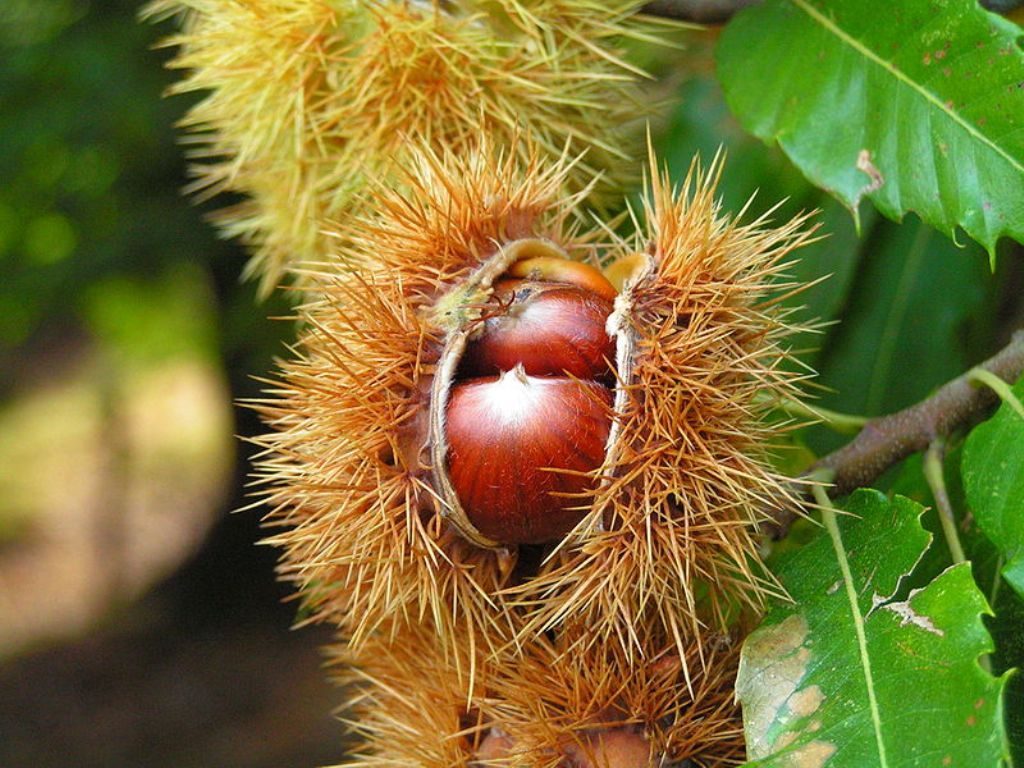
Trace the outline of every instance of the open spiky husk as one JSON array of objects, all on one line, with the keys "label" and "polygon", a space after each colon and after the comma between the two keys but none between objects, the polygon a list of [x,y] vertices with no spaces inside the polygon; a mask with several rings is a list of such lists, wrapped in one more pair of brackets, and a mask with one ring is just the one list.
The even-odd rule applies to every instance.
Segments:
[{"label": "open spiky husk", "polygon": [[463,159],[424,152],[406,182],[411,194],[380,190],[377,215],[360,217],[345,240],[349,261],[367,266],[344,275],[316,274],[324,297],[300,312],[306,327],[293,359],[283,364],[283,375],[265,399],[252,403],[274,431],[256,440],[265,450],[255,463],[263,497],[270,507],[267,523],[284,529],[269,540],[286,552],[280,572],[302,589],[310,617],[340,623],[356,646],[380,628],[429,619],[436,626],[441,647],[480,644],[489,650],[506,644],[516,634],[511,610],[497,595],[513,576],[517,555],[512,549],[478,547],[461,537],[449,524],[444,499],[432,482],[429,418],[432,388],[445,348],[444,324],[437,319],[437,300],[454,294],[510,241],[532,235],[579,259],[591,255],[591,245],[575,234],[573,220],[576,199],[559,193],[573,164],[563,160],[542,171],[533,160],[527,172],[520,172],[517,157],[475,154]]},{"label": "open spiky husk", "polygon": [[628,37],[653,38],[656,27],[637,16],[643,0],[517,0],[436,2],[317,0],[153,0],[145,11],[151,18],[180,17],[182,32],[166,41],[179,49],[172,66],[189,72],[173,91],[205,93],[183,122],[193,146],[193,193],[205,198],[227,191],[244,193],[247,200],[218,214],[224,233],[241,239],[254,252],[247,273],[259,277],[264,294],[278,284],[289,266],[329,261],[338,254],[324,232],[365,204],[367,182],[401,182],[395,171],[408,157],[406,147],[420,144],[462,152],[471,151],[484,138],[494,146],[514,147],[523,132],[549,155],[589,153],[563,180],[575,192],[603,173],[602,188],[615,189],[639,146],[637,128],[652,106],[637,88],[641,73],[623,58],[622,40]]},{"label": "open spiky husk", "polygon": [[779,280],[788,253],[812,236],[802,217],[773,230],[764,219],[741,225],[720,212],[714,197],[719,165],[704,173],[696,164],[679,192],[655,172],[646,211],[647,229],[637,240],[611,249],[640,251],[608,324],[618,341],[618,380],[607,456],[594,491],[579,501],[591,511],[536,572],[516,571],[517,551],[452,529],[451,495],[444,487],[443,413],[446,378],[456,365],[451,342],[468,327],[515,243],[537,243],[580,259],[594,256],[593,235],[580,236],[573,224],[577,199],[560,194],[570,162],[519,172],[517,157],[473,153],[464,158],[420,153],[402,192],[381,189],[375,216],[361,216],[343,239],[347,262],[365,265],[344,275],[318,273],[324,300],[302,311],[308,329],[273,398],[256,404],[275,432],[258,441],[267,449],[257,466],[273,511],[268,520],[287,529],[271,540],[287,551],[282,572],[301,586],[316,618],[330,617],[348,629],[355,643],[393,614],[414,622],[429,614],[445,643],[482,641],[490,649],[527,644],[535,634],[586,625],[577,643],[616,648],[626,662],[645,655],[645,632],[674,638],[681,658],[689,641],[707,631],[723,632],[779,590],[760,564],[757,529],[766,509],[791,500],[791,482],[770,467],[770,451],[781,426],[766,416],[773,400],[793,398],[802,375],[786,365],[785,337],[795,330],[777,296],[796,287]]},{"label": "open spiky husk", "polygon": [[511,589],[531,614],[521,633],[527,637],[572,623],[590,629],[577,634],[578,643],[618,648],[627,659],[646,655],[643,633],[650,626],[675,638],[681,657],[691,638],[726,630],[746,611],[760,611],[766,598],[781,592],[761,564],[757,530],[769,508],[792,503],[792,481],[771,468],[770,457],[784,425],[768,417],[773,402],[798,396],[797,384],[808,375],[787,363],[786,337],[797,330],[778,297],[799,288],[782,280],[788,253],[814,236],[803,216],[773,229],[765,217],[743,225],[721,212],[714,193],[721,166],[717,160],[706,172],[695,162],[681,189],[675,190],[652,158],[652,182],[645,204],[646,224],[636,242],[622,245],[635,267],[618,299],[608,327],[618,335],[618,386],[610,451],[589,514],[537,577]]}]

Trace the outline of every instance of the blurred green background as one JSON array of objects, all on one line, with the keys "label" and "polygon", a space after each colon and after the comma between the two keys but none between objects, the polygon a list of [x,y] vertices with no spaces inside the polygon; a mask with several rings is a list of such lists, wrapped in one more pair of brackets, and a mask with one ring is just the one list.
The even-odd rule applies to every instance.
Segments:
[{"label": "blurred green background", "polygon": [[287,310],[271,302],[256,306],[253,287],[238,283],[244,255],[234,244],[219,241],[199,210],[180,195],[187,171],[173,126],[190,105],[186,98],[161,98],[174,77],[162,68],[170,52],[153,46],[173,30],[137,23],[138,3],[113,0],[3,0],[0,4],[0,441],[0,767],[13,768],[128,766],[312,766],[341,760],[341,728],[331,718],[341,696],[325,682],[317,647],[328,638],[316,631],[288,632],[295,610],[274,578],[274,552],[253,545],[260,536],[258,513],[229,514],[246,503],[243,487],[247,449],[233,437],[258,431],[256,418],[230,404],[259,391],[249,374],[267,372],[291,327],[263,319]]}]

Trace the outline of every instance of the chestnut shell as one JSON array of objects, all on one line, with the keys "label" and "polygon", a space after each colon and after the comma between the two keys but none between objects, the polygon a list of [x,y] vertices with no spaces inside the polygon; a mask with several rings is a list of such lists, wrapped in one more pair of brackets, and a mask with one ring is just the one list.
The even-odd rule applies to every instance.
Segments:
[{"label": "chestnut shell", "polygon": [[582,379],[610,380],[612,376],[612,362],[615,358],[615,341],[606,332],[606,320],[613,310],[613,303],[605,297],[575,285],[525,280],[505,279],[496,283],[479,335],[468,344],[460,365],[459,376],[463,378],[495,375],[521,365],[530,376],[570,376]]}]

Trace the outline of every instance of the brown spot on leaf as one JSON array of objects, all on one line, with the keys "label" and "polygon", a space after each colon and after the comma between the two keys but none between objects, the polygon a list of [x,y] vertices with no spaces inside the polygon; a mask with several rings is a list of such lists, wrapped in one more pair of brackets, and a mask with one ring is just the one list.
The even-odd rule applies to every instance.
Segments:
[{"label": "brown spot on leaf", "polygon": [[787,754],[779,765],[788,768],[823,768],[828,760],[834,755],[837,750],[835,744],[823,741],[813,741]]},{"label": "brown spot on leaf", "polygon": [[800,718],[806,717],[814,713],[820,706],[824,699],[824,696],[819,686],[814,685],[797,692],[790,697],[788,704],[789,709],[793,716]]},{"label": "brown spot on leaf", "polygon": [[860,198],[876,191],[882,187],[884,183],[884,177],[877,167],[873,164],[870,150],[864,148],[858,154],[856,164],[856,168],[867,175],[870,180],[858,193],[857,199],[854,201],[855,205],[859,202]]},{"label": "brown spot on leaf", "polygon": [[795,742],[800,733],[796,731],[788,731],[781,734],[773,743],[773,747],[776,752],[781,751],[785,749]]},{"label": "brown spot on leaf", "polygon": [[778,624],[761,628],[749,636],[743,649],[736,689],[737,698],[741,701],[750,759],[756,759],[770,755],[777,749],[775,729],[779,720],[789,716],[789,700],[797,690],[812,656],[805,646],[809,630],[805,618],[794,614]]}]

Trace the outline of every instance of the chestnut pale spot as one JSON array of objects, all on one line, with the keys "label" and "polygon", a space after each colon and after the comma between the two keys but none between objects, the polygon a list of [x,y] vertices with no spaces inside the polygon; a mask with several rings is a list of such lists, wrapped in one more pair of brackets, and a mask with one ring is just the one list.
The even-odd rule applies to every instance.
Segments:
[{"label": "chestnut pale spot", "polygon": [[600,467],[610,426],[611,391],[600,384],[565,378],[531,377],[518,367],[500,376],[466,380],[453,386],[447,411],[448,473],[469,521],[485,536],[507,544],[542,543],[561,537],[583,518],[585,502],[580,496],[594,483],[588,473]]},{"label": "chestnut pale spot", "polygon": [[516,366],[513,370],[501,374],[494,385],[482,388],[480,393],[483,403],[495,420],[495,425],[500,429],[510,428],[515,429],[516,425],[544,406],[543,397],[545,389],[541,386],[531,386],[529,378],[521,366]]}]

